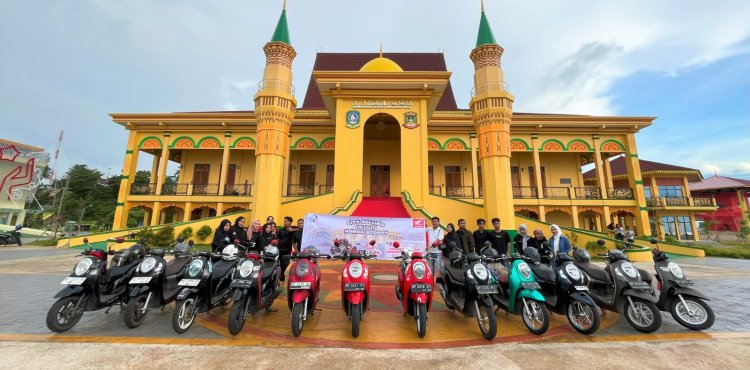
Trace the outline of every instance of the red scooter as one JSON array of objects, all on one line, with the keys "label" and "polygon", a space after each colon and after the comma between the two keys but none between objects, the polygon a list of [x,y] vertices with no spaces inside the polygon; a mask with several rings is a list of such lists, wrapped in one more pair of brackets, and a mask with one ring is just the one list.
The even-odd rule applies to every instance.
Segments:
[{"label": "red scooter", "polygon": [[[402,251],[401,256],[395,257],[395,259],[401,259],[397,284],[395,287],[397,297],[402,304],[404,311],[404,317],[408,314],[414,317],[417,324],[417,332],[420,338],[424,337],[426,333],[426,327],[427,313],[430,309],[432,301],[434,282],[433,275],[424,258],[422,252],[414,251],[410,248]],[[399,248],[399,244],[397,241],[393,243],[394,248]],[[427,258],[430,258],[429,253]]]},{"label": "red scooter", "polygon": [[301,251],[299,254],[292,254],[291,259],[296,261],[290,268],[287,289],[288,306],[292,313],[291,322],[293,335],[297,337],[302,333],[303,326],[308,314],[312,315],[317,306],[320,288],[321,273],[318,264],[317,259],[321,257],[331,258],[331,255],[319,254],[315,247],[311,246]]},{"label": "red scooter", "polygon": [[[359,336],[359,331],[360,321],[368,307],[368,303],[370,292],[370,279],[368,266],[361,260],[375,258],[375,255],[362,254],[346,240],[340,241],[335,239],[334,244],[336,248],[343,247],[340,255],[332,257],[335,259],[340,259],[346,263],[342,270],[341,288],[342,304],[344,311],[352,322],[352,336],[355,338]],[[376,241],[372,240],[369,245],[374,245]]]}]

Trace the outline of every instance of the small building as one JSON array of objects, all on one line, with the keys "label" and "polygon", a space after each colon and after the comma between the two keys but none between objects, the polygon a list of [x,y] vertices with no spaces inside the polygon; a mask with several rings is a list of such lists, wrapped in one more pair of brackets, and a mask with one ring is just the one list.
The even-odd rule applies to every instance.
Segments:
[{"label": "small building", "polygon": [[711,229],[715,231],[728,231],[737,232],[741,225],[741,220],[748,220],[748,210],[750,207],[750,180],[746,180],[716,175],[698,182],[689,184],[689,188],[693,197],[713,197],[718,208],[715,212],[709,213],[702,213],[696,214],[696,218],[705,222],[709,222]]},{"label": "small building", "polygon": [[27,212],[26,207],[27,201],[32,201],[31,207],[41,208],[38,204],[33,204],[33,197],[42,179],[42,171],[47,165],[50,156],[41,148],[0,138],[0,225],[10,225],[23,224]]}]

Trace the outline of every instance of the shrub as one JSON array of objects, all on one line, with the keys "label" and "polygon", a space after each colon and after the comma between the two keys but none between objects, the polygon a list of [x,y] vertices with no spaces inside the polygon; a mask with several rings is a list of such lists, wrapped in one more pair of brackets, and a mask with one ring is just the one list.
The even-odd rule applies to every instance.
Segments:
[{"label": "shrub", "polygon": [[203,225],[197,232],[196,235],[199,241],[203,242],[211,235],[213,231],[211,227],[207,225]]},{"label": "shrub", "polygon": [[164,226],[155,233],[153,239],[149,240],[149,244],[153,247],[160,247],[165,248],[172,243],[175,238],[174,232],[174,228],[171,226]]},{"label": "shrub", "polygon": [[152,229],[148,228],[143,228],[135,234],[135,239],[139,240],[144,239],[148,241],[153,240],[154,236],[154,233]]},{"label": "shrub", "polygon": [[666,235],[664,241],[670,243],[676,243],[677,241],[678,240],[674,237],[670,235]]},{"label": "shrub", "polygon": [[589,251],[590,254],[594,255],[602,253],[606,253],[608,249],[607,249],[606,245],[602,246],[598,245],[596,241],[590,241],[586,243],[585,249]]},{"label": "shrub", "polygon": [[186,240],[190,239],[193,235],[193,231],[192,227],[189,227],[189,226],[185,228],[180,232],[179,237],[181,237],[185,239]]}]

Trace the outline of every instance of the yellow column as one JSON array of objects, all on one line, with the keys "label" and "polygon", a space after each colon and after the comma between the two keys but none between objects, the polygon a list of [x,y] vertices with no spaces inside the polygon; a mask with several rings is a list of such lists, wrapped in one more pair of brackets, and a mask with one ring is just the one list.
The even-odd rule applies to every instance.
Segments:
[{"label": "yellow column", "polygon": [[609,206],[603,206],[604,218],[604,224],[602,230],[603,230],[613,221],[611,215]]},{"label": "yellow column", "polygon": [[596,217],[595,218],[595,222],[597,230],[597,231],[602,232],[604,228],[605,227],[601,224],[601,220],[602,221],[600,216]]},{"label": "yellow column", "polygon": [[540,157],[538,145],[538,136],[535,134],[533,134],[532,137],[533,155],[535,180],[536,184],[538,198],[544,198],[542,178],[540,161]]},{"label": "yellow column", "polygon": [[[157,176],[156,187],[156,193],[157,195],[161,194],[162,188],[166,174],[167,167],[169,154],[169,140],[170,134],[167,132],[165,132],[163,140],[163,145],[159,163],[159,167]],[[158,220],[158,212],[157,215],[156,219]]]},{"label": "yellow column", "polygon": [[639,208],[635,216],[636,224],[641,235],[650,235],[651,233],[647,209],[643,187],[643,182],[640,169],[635,138],[633,133],[626,134],[626,146],[625,159],[627,170],[629,186],[634,189],[634,197]]},{"label": "yellow column", "polygon": [[609,189],[613,188],[613,176],[611,170],[611,165],[609,159],[610,158],[602,158],[603,162],[604,168],[603,167],[606,185]]},{"label": "yellow column", "polygon": [[689,183],[687,179],[687,176],[682,176],[682,180],[683,186],[682,196],[687,198],[689,207],[690,206],[694,206],[694,201],[691,195],[689,188]]},{"label": "yellow column", "polygon": [[224,207],[224,203],[220,202],[218,202],[216,208],[216,215],[219,216],[223,215]]},{"label": "yellow column", "polygon": [[220,173],[218,195],[223,196],[226,185],[226,181],[228,170],[229,160],[230,156],[231,134],[230,132],[225,132],[222,156],[222,163],[220,169]]},{"label": "yellow column", "polygon": [[113,227],[121,229],[127,228],[127,213],[125,208],[125,204],[129,190],[131,181],[134,180],[137,167],[138,155],[138,149],[136,146],[137,131],[131,130],[129,134],[128,142],[126,148],[126,153],[122,172],[120,185],[113,223]]},{"label": "yellow column", "polygon": [[743,196],[744,191],[740,190],[739,189],[736,193],[740,207],[742,218],[746,220],[748,219],[748,209],[747,200],[745,196]]},{"label": "yellow column", "polygon": [[693,240],[697,242],[698,241],[700,241],[699,231],[697,228],[696,223],[695,216],[693,212],[689,212],[690,224],[693,236]]},{"label": "yellow column", "polygon": [[150,222],[150,226],[156,226],[160,224],[161,218],[161,206],[160,202],[154,202],[154,204]]},{"label": "yellow column", "polygon": [[[185,205],[183,217],[183,222],[187,222],[190,221],[190,217],[192,212],[192,202],[186,202]],[[196,231],[198,230],[193,230]]]},{"label": "yellow column", "polygon": [[595,169],[597,184],[599,188],[602,195],[602,199],[608,199],[606,189],[607,185],[604,177],[604,173],[601,154],[600,150],[599,137],[598,135],[592,135],[593,142],[594,148],[594,157]]},{"label": "yellow column", "polygon": [[344,206],[350,199],[353,193],[358,190],[362,192],[363,176],[363,168],[364,124],[369,117],[364,115],[360,116],[360,122],[358,127],[349,129],[346,125],[346,112],[351,109],[351,102],[341,99],[337,99],[336,122],[336,146],[334,162],[335,171],[334,174],[334,206],[339,207]]},{"label": "yellow column", "polygon": [[573,227],[576,228],[580,228],[579,225],[579,220],[578,209],[576,205],[572,205],[571,208],[572,217],[573,223]]},{"label": "yellow column", "polygon": [[[289,176],[289,167],[291,159],[291,144],[286,149],[286,156],[284,159],[284,163],[282,171],[283,180],[282,183],[282,195],[286,193],[290,181]],[[292,134],[288,134],[288,142],[291,143]],[[335,172],[335,167],[334,170]]]},{"label": "yellow column", "polygon": [[469,141],[470,143],[470,148],[472,167],[472,178],[473,190],[474,198],[479,198],[479,193],[478,172],[477,155],[476,151],[477,147],[476,138],[476,134],[471,133]]},{"label": "yellow column", "polygon": [[[150,186],[154,186],[156,178],[157,178],[158,174],[158,168],[160,160],[160,156],[156,155],[153,156],[151,171],[150,173],[149,182]],[[153,188],[152,191],[153,193]]]},{"label": "yellow column", "polygon": [[546,215],[545,206],[541,205],[539,207],[539,220],[543,222],[546,222]]}]

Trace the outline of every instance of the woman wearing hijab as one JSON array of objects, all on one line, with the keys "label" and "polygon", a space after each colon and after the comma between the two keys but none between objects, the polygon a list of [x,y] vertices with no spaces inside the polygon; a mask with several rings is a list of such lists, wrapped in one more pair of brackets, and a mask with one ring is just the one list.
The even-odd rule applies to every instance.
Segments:
[{"label": "woman wearing hijab", "polygon": [[[459,237],[456,233],[454,224],[448,223],[446,226],[446,234],[445,234],[440,248],[443,252],[443,256],[447,258],[452,251],[451,245],[459,245],[458,242]],[[451,241],[454,244],[450,244]]]},{"label": "woman wearing hijab", "polygon": [[271,223],[265,223],[262,228],[262,232],[258,236],[256,243],[256,249],[261,250],[267,246],[270,245],[273,240],[278,240],[277,235],[273,232]]},{"label": "woman wearing hijab", "polygon": [[256,220],[252,221],[250,228],[248,228],[246,235],[247,235],[247,239],[249,242],[253,242],[257,243],[257,239],[258,235],[260,235],[261,232],[260,221],[256,219]]},{"label": "woman wearing hijab", "polygon": [[249,246],[249,242],[247,238],[247,231],[244,226],[245,221],[245,217],[241,216],[237,218],[231,231],[232,237],[232,242],[239,239],[239,244],[243,246],[247,247]]},{"label": "woman wearing hijab", "polygon": [[212,249],[216,252],[220,252],[223,247],[228,244],[232,242],[231,222],[227,218],[221,221],[219,227],[215,231],[214,237],[212,243]]},{"label": "woman wearing hijab", "polygon": [[[568,254],[572,249],[571,245],[567,237],[562,234],[561,230],[558,225],[552,224],[550,228],[552,235],[549,241],[549,247],[555,254],[560,253]],[[554,259],[550,261],[550,265],[553,269],[553,271],[556,266]]]},{"label": "woman wearing hijab", "polygon": [[514,237],[513,241],[515,252],[516,252],[522,255],[525,248],[531,246],[533,247],[537,245],[533,242],[533,238],[528,233],[528,227],[524,224],[520,224],[518,228],[518,234]]}]

